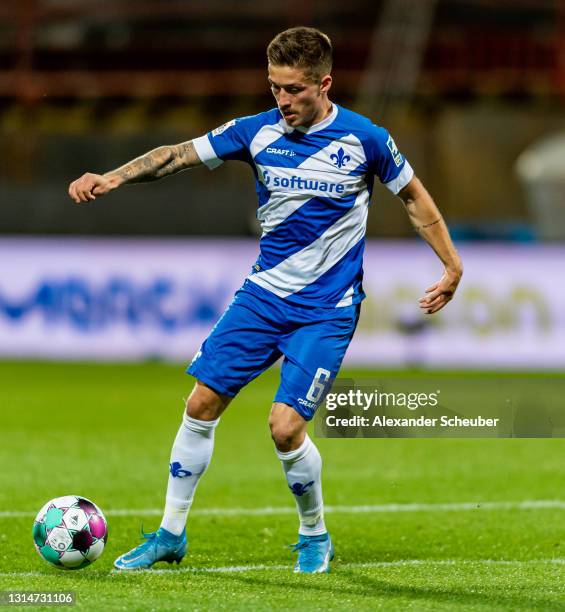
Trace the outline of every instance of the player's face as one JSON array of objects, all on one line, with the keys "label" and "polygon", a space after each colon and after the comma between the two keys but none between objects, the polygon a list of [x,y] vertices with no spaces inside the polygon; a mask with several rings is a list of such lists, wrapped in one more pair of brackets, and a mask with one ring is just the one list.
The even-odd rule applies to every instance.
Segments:
[{"label": "player's face", "polygon": [[288,125],[292,127],[308,127],[322,120],[327,112],[327,93],[331,85],[331,76],[327,75],[322,78],[320,82],[315,83],[308,79],[302,70],[288,66],[268,65],[268,80],[280,111]]}]

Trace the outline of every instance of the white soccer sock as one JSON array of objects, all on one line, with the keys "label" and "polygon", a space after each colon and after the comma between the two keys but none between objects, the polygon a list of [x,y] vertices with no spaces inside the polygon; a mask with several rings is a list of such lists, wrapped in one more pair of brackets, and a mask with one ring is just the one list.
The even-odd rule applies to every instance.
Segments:
[{"label": "white soccer sock", "polygon": [[295,497],[300,521],[299,534],[306,535],[320,535],[327,531],[324,521],[323,512],[323,503],[321,481],[321,475],[322,461],[319,451],[307,434],[304,441],[299,448],[289,452],[282,452],[276,449],[277,455],[281,461],[288,485]]},{"label": "white soccer sock", "polygon": [[198,481],[209,465],[212,455],[214,443],[214,431],[220,419],[212,421],[205,421],[192,418],[185,413],[183,419],[172,448],[170,462],[170,473],[168,483],[164,515],[160,526],[175,535],[180,535],[185,527],[188,514]]}]

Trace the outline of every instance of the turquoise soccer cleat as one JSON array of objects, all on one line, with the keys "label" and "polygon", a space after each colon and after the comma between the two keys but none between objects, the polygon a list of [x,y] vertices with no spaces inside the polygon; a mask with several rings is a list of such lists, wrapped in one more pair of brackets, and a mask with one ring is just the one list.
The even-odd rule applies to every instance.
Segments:
[{"label": "turquoise soccer cleat", "polygon": [[307,536],[299,534],[299,540],[297,544],[293,545],[293,551],[298,552],[298,558],[294,568],[294,573],[328,573],[330,570],[330,562],[334,557],[334,548],[329,534],[327,533],[315,536]]},{"label": "turquoise soccer cleat", "polygon": [[114,561],[114,568],[121,570],[134,570],[150,568],[155,563],[161,561],[180,563],[186,553],[187,547],[186,532],[184,531],[179,537],[162,528],[157,531],[152,533],[142,533],[146,541],[118,558]]}]

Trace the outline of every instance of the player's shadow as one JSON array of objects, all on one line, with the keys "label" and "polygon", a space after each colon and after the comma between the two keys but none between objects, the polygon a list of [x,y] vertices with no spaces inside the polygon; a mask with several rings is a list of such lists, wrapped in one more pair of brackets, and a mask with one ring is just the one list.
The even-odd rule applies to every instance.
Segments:
[{"label": "player's shadow", "polygon": [[[341,596],[360,596],[369,600],[375,597],[408,598],[421,602],[448,603],[455,605],[482,605],[489,606],[498,605],[518,610],[528,607],[528,609],[563,610],[562,606],[553,601],[543,598],[531,598],[525,599],[524,594],[510,595],[470,592],[477,585],[470,585],[468,590],[462,587],[435,587],[400,586],[381,579],[369,577],[349,569],[341,569],[337,563],[330,574],[325,576],[302,576],[294,574],[282,577],[279,571],[274,577],[251,576],[243,574],[207,574],[207,578],[215,578],[225,583],[227,579],[234,583],[257,587],[263,585],[269,589],[277,589],[309,592],[316,591],[320,593],[320,607],[325,608],[324,597],[333,598]],[[350,577],[350,583],[346,585],[339,583],[345,577]]]}]

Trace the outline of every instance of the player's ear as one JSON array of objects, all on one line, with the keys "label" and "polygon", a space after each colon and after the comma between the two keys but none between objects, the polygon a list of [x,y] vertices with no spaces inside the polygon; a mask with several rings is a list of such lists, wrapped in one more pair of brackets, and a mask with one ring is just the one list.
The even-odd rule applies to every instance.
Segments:
[{"label": "player's ear", "polygon": [[329,90],[332,84],[332,78],[330,74],[323,76],[320,82],[320,87],[319,92],[322,93],[328,93]]}]

